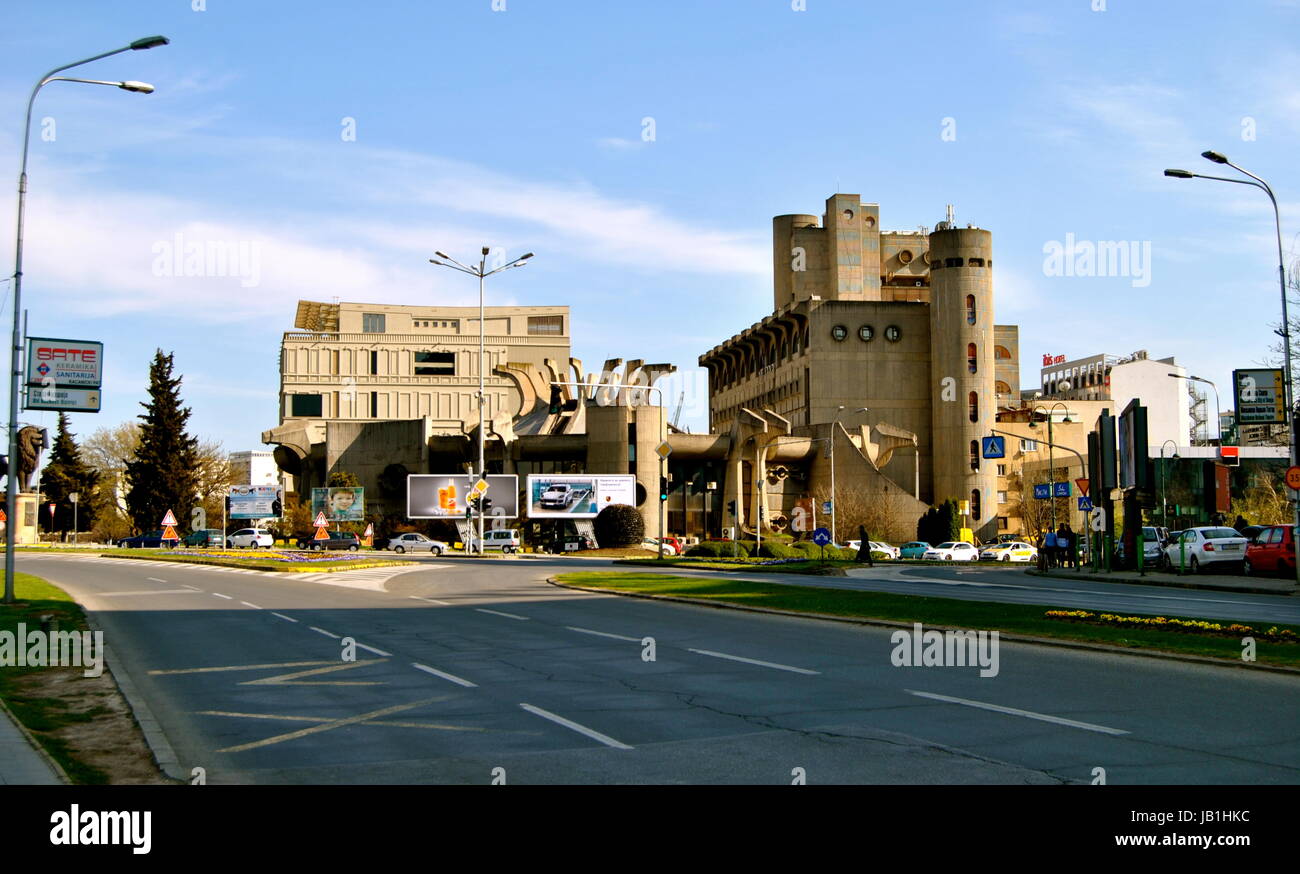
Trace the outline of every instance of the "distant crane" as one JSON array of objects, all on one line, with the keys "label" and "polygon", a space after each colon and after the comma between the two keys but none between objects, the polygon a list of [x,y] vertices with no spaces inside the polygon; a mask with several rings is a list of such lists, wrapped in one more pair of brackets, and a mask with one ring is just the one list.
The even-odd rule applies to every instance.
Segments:
[{"label": "distant crane", "polygon": [[679,399],[673,416],[671,420],[671,424],[674,429],[680,431],[678,424],[684,403],[685,392],[683,391],[679,394]]}]

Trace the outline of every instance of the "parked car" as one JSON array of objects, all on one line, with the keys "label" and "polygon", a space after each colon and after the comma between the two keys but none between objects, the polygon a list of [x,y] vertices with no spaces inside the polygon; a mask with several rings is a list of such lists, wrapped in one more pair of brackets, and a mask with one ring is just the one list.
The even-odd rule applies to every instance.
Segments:
[{"label": "parked car", "polygon": [[226,537],[226,548],[271,548],[274,544],[274,537],[265,529],[246,528],[238,530]]},{"label": "parked car", "polygon": [[[659,540],[655,538],[645,537],[641,543],[642,548],[659,553]],[[665,538],[663,546],[663,554],[666,556],[676,556],[678,553],[674,546]]]},{"label": "parked car", "polygon": [[322,551],[327,550],[336,550],[359,551],[361,544],[360,539],[356,533],[344,531],[327,531],[328,539],[322,540],[317,540],[314,535],[305,536],[298,539],[298,549]]},{"label": "parked car", "polygon": [[153,531],[117,540],[117,546],[124,548],[144,548],[148,549],[165,548],[175,545],[176,541],[162,541],[163,529]]},{"label": "parked car", "polygon": [[1162,569],[1173,570],[1180,568],[1180,562],[1184,562],[1188,573],[1197,574],[1206,565],[1239,565],[1245,562],[1247,539],[1234,529],[1220,526],[1201,526],[1184,530],[1177,539],[1163,549]]},{"label": "parked car", "polygon": [[1280,574],[1286,576],[1295,576],[1296,550],[1293,524],[1264,526],[1246,548],[1243,570],[1246,575]]},{"label": "parked car", "polygon": [[904,559],[919,559],[924,558],[925,554],[931,547],[929,543],[920,541],[914,541],[903,544],[900,548],[900,557]]},{"label": "parked car", "polygon": [[[492,529],[485,532],[484,539],[484,551],[500,550],[505,554],[515,553],[522,547],[522,541],[518,529]],[[477,536],[473,536],[470,541],[469,546],[471,550],[475,549],[477,544]]]},{"label": "parked car", "polygon": [[[898,559],[900,556],[900,549],[884,542],[876,541],[869,541],[872,552],[879,552],[884,553],[888,559]],[[861,540],[856,539],[847,541],[844,547],[855,551],[859,551],[861,546]]]},{"label": "parked car", "polygon": [[946,542],[933,547],[928,548],[922,558],[928,560],[942,560],[977,561],[980,555],[972,544],[964,542]]},{"label": "parked car", "polygon": [[979,556],[980,561],[1025,562],[1032,562],[1037,560],[1038,553],[1036,548],[1027,542],[1019,541],[1009,541],[989,545],[980,551]]},{"label": "parked car", "polygon": [[1146,566],[1159,566],[1164,549],[1163,545],[1168,537],[1168,530],[1162,527],[1150,526],[1143,526],[1143,534],[1144,562]]},{"label": "parked car", "polygon": [[224,533],[219,529],[202,529],[186,535],[182,541],[182,545],[189,547],[214,547],[219,548],[224,546]]},{"label": "parked car", "polygon": [[432,555],[439,556],[448,550],[448,543],[431,539],[420,533],[405,533],[389,539],[386,548],[397,553],[429,551]]}]

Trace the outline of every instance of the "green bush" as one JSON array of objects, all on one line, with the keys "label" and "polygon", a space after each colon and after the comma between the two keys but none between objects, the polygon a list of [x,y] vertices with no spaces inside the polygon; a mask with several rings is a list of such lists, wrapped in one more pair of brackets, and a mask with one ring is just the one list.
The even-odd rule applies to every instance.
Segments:
[{"label": "green bush", "polygon": [[810,540],[804,540],[796,542],[791,546],[805,554],[814,556],[820,553],[820,548]]},{"label": "green bush", "polygon": [[688,549],[684,555],[691,557],[730,557],[732,553],[732,546],[731,542],[711,541],[704,541]]},{"label": "green bush", "polygon": [[750,541],[741,540],[739,541],[735,541],[735,544],[738,548],[739,555],[744,556],[752,556],[757,545],[755,541],[749,540]]},{"label": "green bush", "polygon": [[645,535],[644,522],[639,511],[631,505],[606,505],[594,520],[595,536],[600,547],[605,548],[640,545]]},{"label": "green bush", "polygon": [[803,551],[795,549],[785,544],[779,542],[771,541],[765,538],[762,542],[759,551],[759,556],[765,558],[783,559],[788,558],[801,558],[805,557]]}]

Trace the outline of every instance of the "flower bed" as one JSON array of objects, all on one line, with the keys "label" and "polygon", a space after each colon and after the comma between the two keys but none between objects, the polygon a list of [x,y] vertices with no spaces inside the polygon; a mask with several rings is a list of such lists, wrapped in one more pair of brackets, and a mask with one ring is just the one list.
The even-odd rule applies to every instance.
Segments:
[{"label": "flower bed", "polygon": [[342,561],[355,561],[359,560],[355,553],[341,553],[337,554],[302,552],[274,549],[240,550],[208,549],[204,550],[178,549],[169,550],[166,554],[181,556],[254,560],[258,559],[282,562],[303,563],[313,563],[317,564]]},{"label": "flower bed", "polygon": [[1081,610],[1066,611],[1062,610],[1049,610],[1044,613],[1045,617],[1057,620],[1087,624],[1140,628],[1229,637],[1252,636],[1275,642],[1300,642],[1293,631],[1273,626],[1267,629],[1259,629],[1239,623],[1223,623],[1200,620],[1159,617],[1126,616],[1110,613],[1097,614]]}]

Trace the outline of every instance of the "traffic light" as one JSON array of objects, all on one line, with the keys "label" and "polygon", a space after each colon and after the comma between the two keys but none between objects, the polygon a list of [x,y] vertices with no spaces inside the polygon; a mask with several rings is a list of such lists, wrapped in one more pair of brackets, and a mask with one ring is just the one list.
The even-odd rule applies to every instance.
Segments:
[{"label": "traffic light", "polygon": [[485,495],[479,500],[480,510],[484,515],[488,515],[492,505],[492,499]]},{"label": "traffic light", "polygon": [[563,403],[561,390],[558,385],[553,385],[551,389],[549,407],[549,414],[556,415],[562,411]]},{"label": "traffic light", "polygon": [[231,499],[229,496],[225,496],[225,509],[227,514],[229,514],[231,510]]},{"label": "traffic light", "polygon": [[736,500],[728,501],[727,508],[729,514],[734,517],[736,514]]},{"label": "traffic light", "polygon": [[7,455],[0,455],[0,477],[4,477],[8,475],[8,459]]},{"label": "traffic light", "polygon": [[668,478],[665,476],[660,476],[660,493],[659,497],[662,502],[668,500],[668,495],[669,489]]}]

